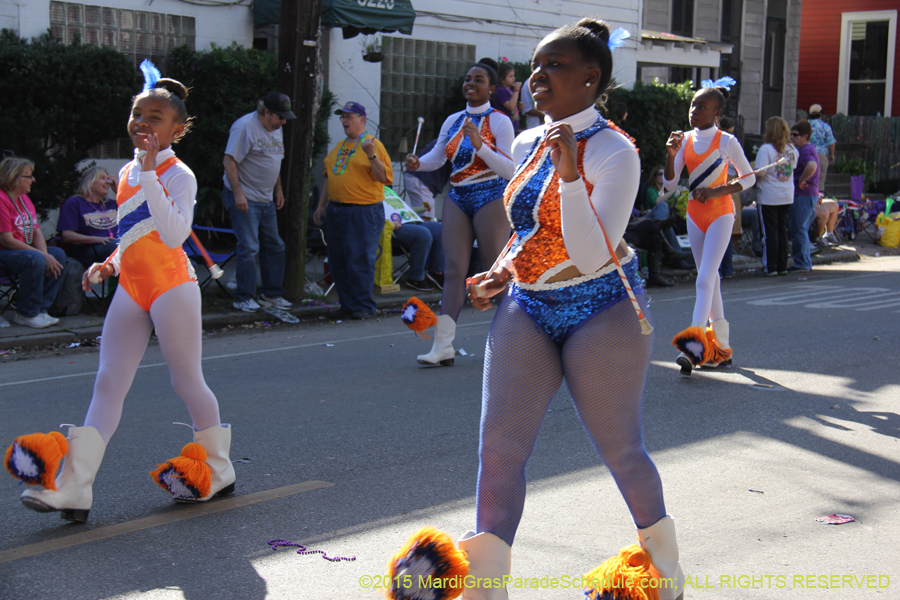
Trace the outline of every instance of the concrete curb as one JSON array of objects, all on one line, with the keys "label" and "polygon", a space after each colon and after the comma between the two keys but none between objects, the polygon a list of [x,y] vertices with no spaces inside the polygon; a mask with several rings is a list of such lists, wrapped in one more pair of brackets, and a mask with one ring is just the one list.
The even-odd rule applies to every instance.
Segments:
[{"label": "concrete curb", "polygon": [[[102,334],[102,325],[85,325],[87,326],[62,328],[58,327],[20,334],[6,333],[9,328],[0,329],[0,350],[21,349],[33,349],[52,345],[67,344],[78,342],[92,341]],[[250,313],[238,311],[223,313],[203,314],[203,330],[220,328],[229,325],[240,325],[263,321],[271,321],[277,318],[264,312]],[[339,307],[315,306],[301,306],[289,311],[303,321],[329,315]],[[401,307],[413,294],[393,294],[389,296],[375,296],[375,301],[379,310],[387,310]],[[417,294],[420,300],[429,304],[440,302],[440,293]],[[21,331],[22,327],[16,327]]]},{"label": "concrete curb", "polygon": [[[58,344],[68,344],[74,342],[92,341],[101,334],[102,326],[91,323],[81,327],[49,328],[36,333],[15,334],[6,332],[9,328],[0,329],[0,350],[19,349],[33,349]],[[233,311],[232,312],[207,314],[203,314],[203,329],[220,328],[229,325],[240,325],[263,321],[270,321],[276,318],[264,312],[252,313]],[[375,301],[379,310],[387,310],[401,307],[412,295],[429,304],[438,303],[441,297],[440,293],[413,294],[410,290],[408,294],[392,294],[388,296],[375,296]],[[842,262],[852,262],[860,260],[860,256],[856,251],[844,250],[830,250],[812,257],[813,265],[821,265]],[[303,321],[329,315],[338,307],[314,306],[301,306],[289,311]],[[747,263],[735,264],[734,277],[751,275],[759,269],[758,259],[752,259]],[[677,282],[684,282],[695,279],[695,271],[682,271],[663,269],[663,273]]]}]

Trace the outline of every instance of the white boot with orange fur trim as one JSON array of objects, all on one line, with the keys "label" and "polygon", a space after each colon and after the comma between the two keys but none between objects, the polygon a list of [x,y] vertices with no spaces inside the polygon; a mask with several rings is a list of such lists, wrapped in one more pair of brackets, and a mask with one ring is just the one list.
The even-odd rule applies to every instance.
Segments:
[{"label": "white boot with orange fur trim", "polygon": [[[27,507],[38,512],[61,512],[61,519],[77,522],[86,522],[92,503],[92,485],[105,453],[106,445],[96,428],[89,426],[80,427],[70,426],[68,432],[68,451],[63,461],[62,471],[55,480],[55,490],[47,488],[40,490],[26,489],[21,496],[21,502]],[[54,465],[51,472],[47,471],[52,476],[56,470]]]}]

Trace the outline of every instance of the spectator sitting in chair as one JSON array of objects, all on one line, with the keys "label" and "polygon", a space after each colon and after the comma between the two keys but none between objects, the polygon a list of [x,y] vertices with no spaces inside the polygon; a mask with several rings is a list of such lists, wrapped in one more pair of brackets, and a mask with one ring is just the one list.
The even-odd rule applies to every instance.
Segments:
[{"label": "spectator sitting in chair", "polygon": [[66,245],[67,254],[78,261],[87,269],[91,264],[104,262],[117,247],[117,205],[115,199],[107,199],[107,195],[116,182],[103,167],[96,166],[89,169],[82,175],[77,193],[64,201],[60,209],[57,227],[62,240]]},{"label": "spectator sitting in chair", "polygon": [[818,203],[815,208],[816,212],[815,222],[816,226],[817,243],[821,246],[836,246],[840,244],[840,241],[834,233],[838,218],[839,210],[839,204],[834,200],[820,198]]},{"label": "spectator sitting in chair", "polygon": [[409,269],[405,284],[409,288],[423,292],[433,292],[432,283],[442,289],[443,277],[442,224],[437,221],[423,221],[415,214],[415,210],[410,208],[398,197],[386,189],[384,203],[385,219],[393,224],[393,237],[407,250],[409,261]]},{"label": "spectator sitting in chair", "polygon": [[39,226],[35,209],[28,195],[35,180],[33,175],[34,163],[28,159],[9,157],[0,162],[0,262],[12,273],[18,277],[18,289],[15,322],[33,328],[44,328],[58,323],[58,319],[49,316],[47,312],[54,300],[62,280],[61,275],[66,258],[65,251],[56,247],[48,247]]}]

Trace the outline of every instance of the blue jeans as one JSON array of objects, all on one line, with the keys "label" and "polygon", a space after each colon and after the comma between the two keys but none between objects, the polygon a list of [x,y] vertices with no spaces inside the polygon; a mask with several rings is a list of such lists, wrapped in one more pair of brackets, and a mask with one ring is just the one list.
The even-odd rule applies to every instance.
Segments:
[{"label": "blue jeans", "polygon": [[795,195],[790,211],[789,224],[792,246],[793,263],[795,267],[811,269],[812,265],[810,250],[809,229],[816,214],[815,208],[818,198],[806,195]]},{"label": "blue jeans", "polygon": [[648,216],[653,220],[664,220],[668,218],[670,214],[670,211],[667,202],[659,202],[650,210]]},{"label": "blue jeans", "polygon": [[[0,253],[0,262],[10,271],[18,277],[17,313],[23,317],[30,318],[37,316],[41,312],[46,312],[56,297],[58,289],[62,282],[62,278],[45,274],[46,261],[44,257],[38,250],[10,250],[2,249]],[[48,252],[64,267],[66,260],[66,253],[59,247],[48,247]]]},{"label": "blue jeans", "polygon": [[236,302],[241,302],[253,298],[257,290],[256,258],[258,253],[259,257],[261,280],[261,294],[270,297],[279,297],[283,295],[283,283],[285,264],[285,245],[278,233],[276,210],[273,202],[261,203],[248,201],[248,211],[244,212],[237,209],[233,192],[224,187],[222,193],[223,203],[231,218],[232,228],[237,239],[236,264],[236,288],[234,296]]},{"label": "blue jeans", "polygon": [[374,284],[375,263],[378,246],[385,225],[384,210],[381,202],[365,205],[337,204],[329,201],[326,210],[325,231],[328,261],[342,309],[351,313],[361,311],[371,314],[375,314],[376,306],[372,295]]},{"label": "blue jeans", "polygon": [[414,281],[422,281],[425,277],[425,269],[426,263],[432,272],[442,273],[444,261],[442,247],[442,226],[440,222],[431,221],[404,224],[393,232],[393,236],[408,251],[410,268],[408,278]]}]

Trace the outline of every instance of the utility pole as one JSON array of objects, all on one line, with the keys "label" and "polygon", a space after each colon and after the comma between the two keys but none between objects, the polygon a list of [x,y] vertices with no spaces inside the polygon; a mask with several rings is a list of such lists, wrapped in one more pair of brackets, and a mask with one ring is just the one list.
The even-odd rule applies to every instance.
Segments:
[{"label": "utility pole", "polygon": [[318,81],[319,49],[319,26],[322,9],[321,0],[281,0],[277,89],[291,98],[293,111],[297,118],[285,124],[286,159],[282,167],[282,180],[285,196],[285,231],[286,261],[284,287],[285,297],[297,303],[304,297],[306,235],[309,207],[309,188],[311,184],[312,154],[316,117],[320,100]]}]

